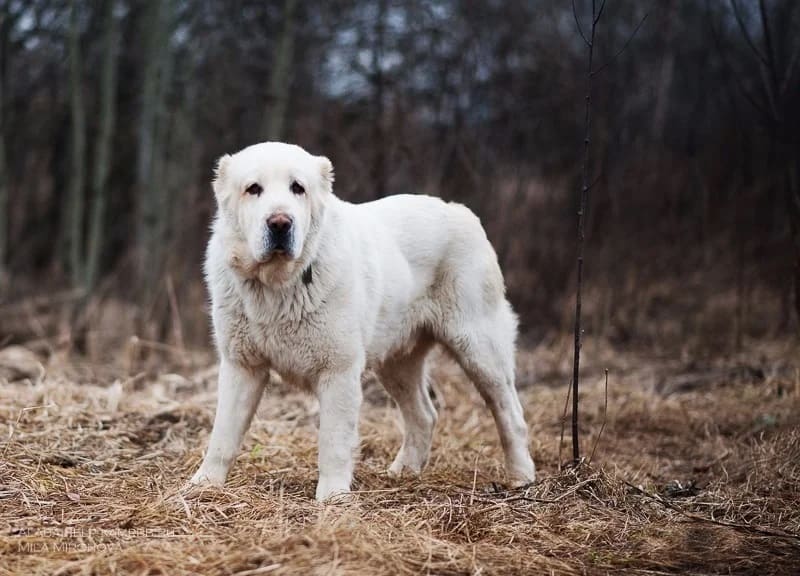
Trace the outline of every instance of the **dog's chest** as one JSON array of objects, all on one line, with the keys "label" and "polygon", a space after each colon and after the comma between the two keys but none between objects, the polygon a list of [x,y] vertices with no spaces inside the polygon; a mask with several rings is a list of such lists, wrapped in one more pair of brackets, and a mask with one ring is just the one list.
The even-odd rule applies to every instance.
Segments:
[{"label": "dog's chest", "polygon": [[283,323],[267,325],[253,322],[250,327],[252,338],[257,341],[272,367],[280,373],[297,378],[308,378],[318,373],[324,366],[324,351],[325,343],[312,335],[305,325],[294,323]]},{"label": "dog's chest", "polygon": [[257,319],[249,317],[241,307],[230,318],[227,333],[222,335],[227,342],[224,347],[231,359],[247,366],[272,368],[284,378],[303,387],[312,386],[318,375],[329,365],[333,346],[326,336],[326,330],[321,329],[322,319],[318,317],[304,317],[302,321],[275,318]]}]

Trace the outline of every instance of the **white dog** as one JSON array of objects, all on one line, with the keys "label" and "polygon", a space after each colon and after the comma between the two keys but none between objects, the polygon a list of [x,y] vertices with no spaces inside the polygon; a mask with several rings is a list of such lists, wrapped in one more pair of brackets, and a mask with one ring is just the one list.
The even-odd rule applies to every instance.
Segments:
[{"label": "white dog", "polygon": [[465,207],[428,196],[399,195],[356,206],[332,195],[333,169],[331,162],[293,145],[271,142],[254,145],[219,161],[213,186],[218,204],[205,267],[211,297],[214,333],[220,359],[217,411],[205,458],[190,482],[223,485],[261,396],[271,368],[289,381],[316,391],[320,405],[317,500],[349,492],[358,440],[358,418],[362,399],[361,376],[367,368],[374,370],[401,410],[404,432],[403,443],[388,473],[419,473],[427,462],[437,414],[429,396],[425,358],[436,342],[448,349],[473,381],[493,413],[503,447],[509,480],[517,485],[534,481],[535,471],[528,447],[528,431],[514,383],[516,317],[504,295],[504,283],[496,256],[477,217]]}]

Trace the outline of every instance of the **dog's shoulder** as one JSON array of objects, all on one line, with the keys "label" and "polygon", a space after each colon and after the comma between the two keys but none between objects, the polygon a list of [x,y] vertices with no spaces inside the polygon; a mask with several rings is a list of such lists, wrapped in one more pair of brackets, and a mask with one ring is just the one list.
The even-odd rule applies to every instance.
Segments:
[{"label": "dog's shoulder", "polygon": [[250,333],[249,324],[241,291],[238,285],[238,280],[228,264],[220,222],[215,222],[208,244],[204,269],[206,282],[210,299],[213,336],[219,352],[234,362],[253,368],[267,364],[266,360]]}]

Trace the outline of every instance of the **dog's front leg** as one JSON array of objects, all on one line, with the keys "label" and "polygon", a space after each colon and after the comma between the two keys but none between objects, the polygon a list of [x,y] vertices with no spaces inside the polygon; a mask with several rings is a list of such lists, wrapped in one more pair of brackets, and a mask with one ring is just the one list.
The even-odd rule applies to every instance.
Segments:
[{"label": "dog's front leg", "polygon": [[353,473],[355,454],[359,446],[358,426],[359,414],[362,398],[360,367],[354,366],[350,370],[340,373],[325,374],[319,381],[317,393],[320,405],[320,416],[318,457],[319,477],[316,493],[317,500],[322,501],[337,495],[349,492]]},{"label": "dog's front leg", "polygon": [[223,358],[220,364],[217,409],[207,451],[200,467],[189,482],[193,484],[207,483],[218,486],[223,485],[239,449],[243,437],[248,428],[262,396],[265,379],[245,368]]}]

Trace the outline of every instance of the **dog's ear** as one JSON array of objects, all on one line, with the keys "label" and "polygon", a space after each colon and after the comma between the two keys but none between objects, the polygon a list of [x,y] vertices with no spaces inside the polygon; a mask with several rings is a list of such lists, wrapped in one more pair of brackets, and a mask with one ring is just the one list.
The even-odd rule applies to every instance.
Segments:
[{"label": "dog's ear", "polygon": [[226,175],[227,169],[231,156],[226,154],[220,157],[214,170],[214,176],[212,182],[212,187],[216,196],[218,203],[222,203],[228,193],[226,189]]},{"label": "dog's ear", "polygon": [[322,156],[318,156],[317,159],[320,167],[320,171],[323,187],[326,192],[331,192],[334,180],[334,169],[330,160],[326,157]]}]

